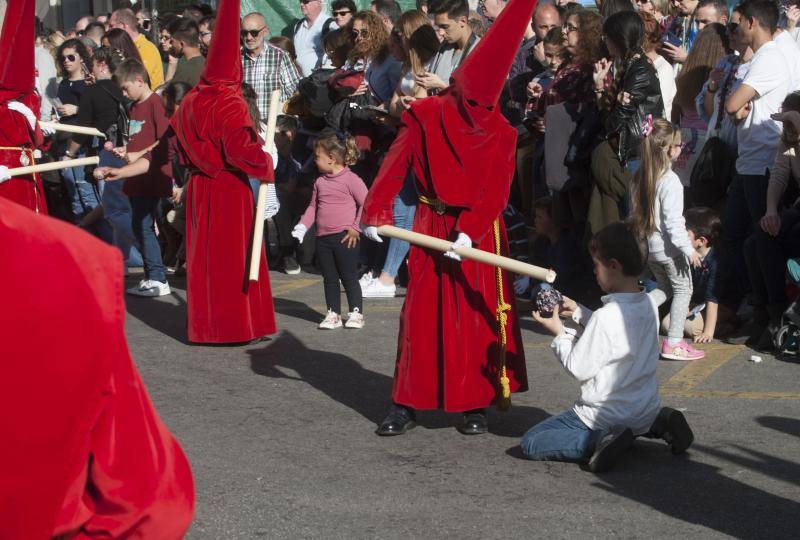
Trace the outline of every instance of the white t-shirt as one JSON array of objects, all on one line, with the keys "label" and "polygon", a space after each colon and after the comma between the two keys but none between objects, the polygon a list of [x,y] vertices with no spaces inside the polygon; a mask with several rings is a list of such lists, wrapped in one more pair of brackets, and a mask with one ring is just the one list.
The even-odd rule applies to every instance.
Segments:
[{"label": "white t-shirt", "polygon": [[792,82],[791,83],[790,91],[795,91],[800,89],[800,48],[788,32],[782,31],[773,39],[784,56],[790,69]]},{"label": "white t-shirt", "polygon": [[757,50],[749,64],[749,70],[742,82],[755,90],[756,94],[752,101],[752,111],[737,127],[737,134],[739,155],[736,164],[736,171],[743,175],[764,175],[774,160],[781,132],[781,124],[771,119],[771,115],[778,112],[786,96],[791,90],[791,71],[781,50],[774,41],[769,41]]},{"label": "white t-shirt", "polygon": [[[313,25],[309,26],[307,19],[304,18],[298,26],[293,39],[297,57],[297,62],[301,69],[303,78],[309,76],[313,70],[322,65],[323,57],[325,56],[322,44],[322,31],[325,24],[329,17],[326,13],[322,12],[318,16]],[[334,30],[338,28],[334,21],[329,26],[330,31]]]},{"label": "white t-shirt", "polygon": [[656,372],[659,359],[658,316],[656,295],[641,293],[618,293],[602,297],[604,306],[593,313],[582,305],[574,312],[572,320],[579,325],[578,329],[565,326],[565,330],[553,340],[551,347],[563,366],[581,383],[581,395],[572,408],[584,424],[592,430],[610,431],[618,427],[628,427],[637,435],[648,432],[660,409],[660,401]]},{"label": "white t-shirt", "polygon": [[677,91],[675,80],[673,67],[659,54],[653,62],[657,72],[657,76],[659,80],[663,103],[664,103],[664,118],[671,118],[672,103]]}]

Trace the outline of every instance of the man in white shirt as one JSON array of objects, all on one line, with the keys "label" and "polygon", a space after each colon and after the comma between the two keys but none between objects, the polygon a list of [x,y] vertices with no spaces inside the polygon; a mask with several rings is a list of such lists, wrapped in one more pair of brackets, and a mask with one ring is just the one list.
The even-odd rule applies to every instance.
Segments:
[{"label": "man in white shirt", "polygon": [[774,161],[781,133],[781,125],[770,117],[780,110],[783,100],[792,89],[792,71],[780,47],[773,40],[779,16],[777,6],[769,0],[752,0],[742,3],[738,37],[754,51],[747,74],[739,86],[726,101],[725,109],[737,122],[738,155],[735,173],[730,186],[723,221],[725,225],[723,234],[730,260],[722,267],[728,269],[722,280],[725,286],[720,301],[735,310],[749,286],[743,255],[743,243],[765,211],[769,169]]},{"label": "man in white shirt", "polygon": [[293,40],[296,52],[298,65],[300,66],[303,78],[309,76],[314,69],[322,66],[324,54],[322,43],[322,38],[328,31],[338,28],[333,20],[324,16],[321,0],[300,0],[300,6],[303,18],[295,27]]}]

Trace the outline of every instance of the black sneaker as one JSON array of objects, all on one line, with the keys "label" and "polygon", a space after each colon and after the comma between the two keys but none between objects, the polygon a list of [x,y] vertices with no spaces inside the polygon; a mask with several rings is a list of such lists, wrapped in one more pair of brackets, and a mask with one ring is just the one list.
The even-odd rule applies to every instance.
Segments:
[{"label": "black sneaker", "polygon": [[291,256],[285,256],[283,259],[283,267],[286,274],[293,275],[299,274],[301,272],[301,268],[295,258]]},{"label": "black sneaker", "polygon": [[626,428],[621,430],[616,430],[605,435],[598,444],[592,456],[589,461],[588,466],[591,471],[596,473],[608,471],[613,467],[619,456],[627,450],[632,445],[634,438],[631,428]]},{"label": "black sneaker", "polygon": [[661,410],[651,430],[652,434],[662,439],[670,445],[672,453],[676,455],[684,453],[688,449],[692,443],[694,438],[693,433],[686,420],[684,415],[679,411],[665,406]]}]

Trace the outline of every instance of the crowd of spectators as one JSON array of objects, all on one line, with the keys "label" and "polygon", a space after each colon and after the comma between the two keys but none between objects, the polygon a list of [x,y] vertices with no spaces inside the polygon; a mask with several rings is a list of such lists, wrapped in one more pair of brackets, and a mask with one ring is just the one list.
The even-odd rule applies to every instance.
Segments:
[{"label": "crowd of spectators", "polygon": [[[770,0],[747,0],[735,5],[719,0],[605,0],[596,6],[542,0],[536,8],[513,65],[499,107],[517,131],[517,168],[504,216],[514,257],[557,270],[556,289],[591,306],[600,301],[587,244],[592,235],[610,223],[631,218],[655,249],[642,286],[660,288],[676,301],[664,311],[665,346],[691,356],[696,349],[675,332],[697,342],[743,336],[753,348],[769,349],[794,296],[800,252],[800,214],[795,202],[800,171],[800,34],[798,5]],[[301,19],[284,29],[271,29],[262,13],[245,14],[241,27],[243,77],[262,120],[269,114],[269,95],[279,89],[281,108],[276,135],[278,213],[268,220],[270,265],[292,275],[315,267],[314,234],[300,243],[290,234],[308,205],[317,176],[313,143],[325,132],[353,137],[359,154],[351,169],[370,186],[411,102],[445,91],[453,74],[508,3],[504,0],[417,0],[417,9],[404,12],[395,0],[374,0],[362,11],[353,0],[300,0]],[[36,55],[43,119],[98,128],[112,145],[88,136],[62,137],[51,146],[52,160],[100,154],[101,165],[116,167],[153,151],[182,96],[199,82],[214,30],[214,13],[205,4],[153,19],[137,5],[103,15],[82,17],[71,30],[41,32]],[[47,177],[50,212],[89,230],[122,249],[130,266],[145,266],[146,278],[166,284],[166,274],[182,272],[182,195],[187,173],[176,165],[170,187],[132,196],[114,182],[93,179],[91,172],[80,167]],[[359,245],[360,286],[365,299],[394,297],[402,281],[408,244],[394,240],[379,245],[363,238]],[[141,81],[155,97],[148,113],[162,115],[145,145],[128,146],[143,125],[131,115],[131,82]],[[412,174],[393,206],[395,226],[411,228],[418,200]],[[525,300],[547,285],[518,277],[514,290]]]}]

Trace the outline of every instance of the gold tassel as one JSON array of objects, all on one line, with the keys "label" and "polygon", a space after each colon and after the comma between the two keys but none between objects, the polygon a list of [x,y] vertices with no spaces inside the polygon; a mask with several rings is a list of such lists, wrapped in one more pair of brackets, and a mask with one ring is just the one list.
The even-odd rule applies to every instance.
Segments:
[{"label": "gold tassel", "polygon": [[[500,349],[500,376],[499,380],[500,388],[500,394],[498,397],[496,407],[499,411],[507,411],[511,406],[511,400],[510,381],[507,375],[506,368],[506,356],[507,340],[506,329],[508,316],[507,312],[511,310],[511,305],[505,302],[502,278],[502,271],[498,266],[495,269],[497,300],[497,317],[499,325]],[[493,222],[493,232],[495,253],[501,255],[501,239],[499,222],[499,218]]]}]

